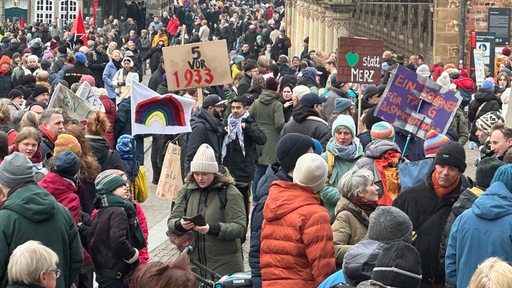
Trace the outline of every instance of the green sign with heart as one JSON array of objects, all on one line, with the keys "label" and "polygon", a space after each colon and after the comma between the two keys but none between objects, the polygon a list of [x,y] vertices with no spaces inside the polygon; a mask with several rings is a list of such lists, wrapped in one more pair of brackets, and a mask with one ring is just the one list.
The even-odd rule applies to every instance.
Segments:
[{"label": "green sign with heart", "polygon": [[359,55],[358,53],[354,53],[348,52],[346,55],[346,59],[348,63],[348,64],[351,68],[355,66],[359,60]]}]

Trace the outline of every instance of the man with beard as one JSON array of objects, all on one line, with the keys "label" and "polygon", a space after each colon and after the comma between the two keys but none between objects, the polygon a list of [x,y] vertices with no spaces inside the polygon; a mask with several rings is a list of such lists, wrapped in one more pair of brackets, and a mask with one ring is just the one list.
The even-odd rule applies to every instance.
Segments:
[{"label": "man with beard", "polygon": [[87,54],[88,64],[88,68],[93,72],[93,76],[95,80],[96,87],[103,87],[104,83],[102,77],[103,72],[106,66],[109,61],[108,55],[105,53],[103,44],[98,44],[92,51],[91,53]]},{"label": "man with beard", "polygon": [[224,105],[227,101],[221,99],[217,94],[212,94],[205,98],[201,108],[192,116],[191,123],[192,132],[188,136],[186,148],[185,167],[185,176],[190,172],[190,164],[197,150],[201,144],[205,143],[211,146],[215,153],[217,163],[221,164],[221,156],[222,138],[224,130],[222,120],[222,114],[224,109]]}]

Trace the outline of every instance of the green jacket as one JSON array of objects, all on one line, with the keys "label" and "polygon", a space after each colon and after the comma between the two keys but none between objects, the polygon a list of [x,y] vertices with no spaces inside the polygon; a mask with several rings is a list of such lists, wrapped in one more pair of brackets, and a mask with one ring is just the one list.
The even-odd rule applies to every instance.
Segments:
[{"label": "green jacket", "polygon": [[251,106],[249,110],[250,115],[255,119],[258,126],[265,133],[267,140],[263,147],[262,153],[258,160],[258,164],[268,165],[277,161],[276,151],[276,147],[279,140],[281,131],[285,124],[283,109],[283,105],[278,101],[276,93],[273,91],[265,89],[264,88],[260,96]]},{"label": "green jacket", "polygon": [[6,287],[8,282],[7,275],[7,264],[10,256],[15,248],[29,240],[36,240],[53,250],[59,257],[58,268],[62,271],[62,275],[57,279],[57,288],[69,288],[77,278],[83,263],[82,247],[75,223],[69,211],[55,200],[53,196],[34,182],[10,192],[3,208],[0,213],[0,287]]},{"label": "green jacket", "polygon": [[[209,234],[202,234],[195,232],[195,242],[192,254],[193,259],[206,266],[221,275],[227,275],[243,271],[243,261],[241,243],[240,238],[245,234],[246,220],[242,194],[233,185],[229,184],[226,194],[225,208],[221,210],[221,202],[219,194],[225,181],[221,180],[222,176],[205,189],[200,188],[196,183],[189,183],[184,185],[178,193],[176,205],[168,219],[168,228],[171,234],[180,235],[184,232],[179,220],[184,216],[193,216],[202,212],[205,203],[207,207],[204,216],[206,223],[210,225],[210,229]],[[184,196],[187,189],[191,191],[187,206],[184,200]],[[218,235],[210,234],[215,230],[217,230]]]},{"label": "green jacket", "polygon": [[329,165],[328,156],[328,151],[334,155],[334,166],[331,171],[330,166],[328,177],[326,183],[320,192],[321,197],[324,205],[327,209],[332,217],[334,214],[336,205],[340,199],[340,193],[337,188],[337,184],[344,174],[353,167],[356,161],[363,156],[363,149],[357,137],[354,137],[353,141],[356,145],[357,149],[353,155],[344,159],[334,147],[334,138],[330,139],[326,147],[326,151],[321,156]]}]

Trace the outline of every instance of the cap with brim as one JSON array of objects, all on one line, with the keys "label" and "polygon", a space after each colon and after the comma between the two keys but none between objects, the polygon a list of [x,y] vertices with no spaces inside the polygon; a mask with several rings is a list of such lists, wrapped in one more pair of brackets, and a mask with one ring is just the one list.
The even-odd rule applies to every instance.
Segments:
[{"label": "cap with brim", "polygon": [[227,103],[229,101],[221,99],[219,95],[213,94],[208,96],[203,100],[202,108],[206,109],[209,107],[222,105]]}]

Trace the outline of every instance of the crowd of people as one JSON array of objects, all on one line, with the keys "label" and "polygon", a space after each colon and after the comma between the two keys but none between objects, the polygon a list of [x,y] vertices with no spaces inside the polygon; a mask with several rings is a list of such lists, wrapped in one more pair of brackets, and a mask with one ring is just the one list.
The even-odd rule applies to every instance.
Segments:
[{"label": "crowd of people", "polygon": [[[500,70],[476,87],[474,76],[450,63],[435,63],[429,66],[421,55],[411,55],[407,61],[401,55],[384,50],[381,85],[357,85],[337,79],[337,53],[310,48],[308,38],[294,44],[286,34],[284,1],[262,4],[239,2],[193,3],[186,1],[159,16],[143,15],[138,4],[119,19],[105,18],[102,27],[90,27],[86,20],[86,42],[56,23],[35,23],[24,28],[9,20],[0,32],[0,224],[0,287],[93,287],[93,272],[99,287],[198,287],[194,274],[208,279],[212,275],[189,264],[188,257],[223,276],[244,271],[244,259],[248,259],[253,287],[505,287],[511,282],[512,259],[510,222],[512,193],[512,132],[507,120],[512,71],[509,47],[502,49]],[[445,134],[432,130],[422,139],[375,116],[391,74],[400,64],[448,89],[456,90],[463,97]],[[144,173],[144,138],[151,136],[152,184],[158,184],[168,143],[177,140],[181,148],[182,185],[167,222],[169,239],[179,247],[193,246],[190,256],[183,252],[179,259],[168,263],[152,261],[149,256],[147,221],[140,203],[146,184],[139,181]],[[162,47],[226,39],[232,80],[230,84],[177,91],[168,91]],[[148,78],[147,86],[160,95],[171,93],[197,100],[191,115],[190,134],[131,136],[131,84]],[[75,92],[86,81],[106,109],[76,123],[66,121],[62,110],[47,106],[58,85],[63,85]],[[475,180],[464,174],[467,167],[466,147],[479,150]],[[302,44],[302,55],[288,55],[289,47]],[[249,241],[249,254],[244,256],[242,245]]]}]

